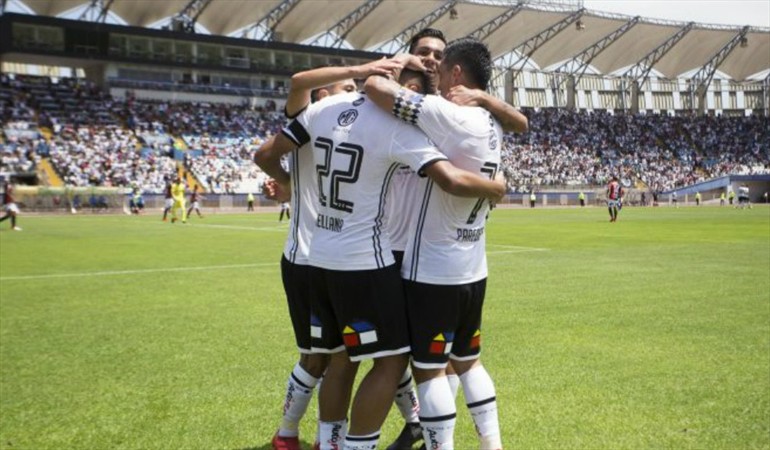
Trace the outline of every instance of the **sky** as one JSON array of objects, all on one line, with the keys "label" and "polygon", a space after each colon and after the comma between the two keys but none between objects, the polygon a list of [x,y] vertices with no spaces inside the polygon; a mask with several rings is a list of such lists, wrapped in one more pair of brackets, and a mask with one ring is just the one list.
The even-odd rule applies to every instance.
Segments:
[{"label": "sky", "polygon": [[584,5],[586,9],[634,16],[638,15],[643,17],[665,19],[677,21],[727,25],[746,25],[764,27],[770,27],[770,0],[584,0]]}]

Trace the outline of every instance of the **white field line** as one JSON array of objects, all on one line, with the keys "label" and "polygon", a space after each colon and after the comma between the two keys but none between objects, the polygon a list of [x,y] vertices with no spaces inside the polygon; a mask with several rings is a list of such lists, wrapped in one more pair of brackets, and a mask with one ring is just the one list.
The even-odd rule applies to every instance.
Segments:
[{"label": "white field line", "polygon": [[[489,244],[488,247],[493,250],[487,251],[487,254],[510,254],[514,253],[537,252],[543,252],[548,251],[551,249],[544,248],[540,248],[521,246],[500,245],[496,244]],[[494,250],[494,248],[499,248],[503,250]]]},{"label": "white field line", "polygon": [[203,227],[225,229],[241,230],[260,231],[280,232],[285,233],[287,232],[287,226],[283,226],[257,227],[253,227],[233,225],[202,224],[190,224],[188,220],[188,224],[181,224],[178,226],[185,227]]},{"label": "white field line", "polygon": [[229,265],[209,266],[187,267],[176,267],[148,269],[121,270],[111,271],[86,272],[30,275],[0,277],[0,282],[4,281],[27,280],[63,278],[89,277],[104,276],[129,275],[140,274],[172,272],[186,272],[208,270],[221,270],[262,267],[279,266],[277,262],[273,263],[265,263],[243,264]]}]

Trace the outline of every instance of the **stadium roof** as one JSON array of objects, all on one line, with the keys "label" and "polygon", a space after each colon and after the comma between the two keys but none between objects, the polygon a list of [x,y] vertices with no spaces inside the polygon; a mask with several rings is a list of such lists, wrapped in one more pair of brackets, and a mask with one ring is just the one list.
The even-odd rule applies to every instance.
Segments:
[{"label": "stadium roof", "polygon": [[[759,75],[763,79],[770,68],[770,28],[696,24],[685,34],[676,35],[687,23],[641,18],[632,26],[633,17],[587,10],[554,35],[542,34],[580,9],[580,0],[351,0],[12,0],[28,8],[30,13],[47,16],[72,17],[73,11],[100,10],[118,23],[143,27],[158,26],[183,12],[196,19],[197,31],[240,38],[255,30],[285,42],[342,46],[359,50],[390,52],[404,43],[392,39],[406,30],[410,33],[427,25],[442,30],[449,40],[472,34],[485,40],[495,57],[501,57],[516,49],[531,53],[529,62],[540,68],[556,67],[578,55],[589,55],[591,69],[607,75],[635,65],[657,49],[659,58],[648,58],[656,72],[673,79],[706,65],[732,41],[734,49],[719,64],[718,70],[737,81],[743,81]],[[318,39],[327,32],[335,32],[322,39]],[[679,37],[675,44],[669,38]],[[661,47],[672,47],[663,53]]]}]

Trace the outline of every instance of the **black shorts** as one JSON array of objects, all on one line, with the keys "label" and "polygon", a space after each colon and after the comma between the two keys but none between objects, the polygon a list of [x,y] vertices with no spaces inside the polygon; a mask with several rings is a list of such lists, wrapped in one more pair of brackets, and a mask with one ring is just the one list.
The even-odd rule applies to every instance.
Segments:
[{"label": "black shorts", "polygon": [[300,353],[311,353],[310,318],[311,313],[310,306],[310,291],[309,274],[310,266],[295,264],[288,261],[285,256],[282,256],[281,263],[281,271],[284,289],[286,296],[291,320],[294,331],[296,343]]},{"label": "black shorts", "polygon": [[481,348],[481,322],[486,283],[486,279],[463,285],[434,285],[404,280],[410,328],[413,365],[422,369],[437,369],[446,367],[450,357],[455,360],[466,361],[478,358]]},{"label": "black shorts", "polygon": [[351,360],[355,361],[407,353],[409,352],[409,338],[402,281],[394,264],[385,268],[360,271],[339,271],[310,267],[311,301],[311,339],[313,352],[324,353],[335,353],[346,349]]},{"label": "black shorts", "polygon": [[404,254],[406,252],[402,251],[393,250],[392,253],[394,257],[395,261],[396,269],[400,272],[402,265]]}]

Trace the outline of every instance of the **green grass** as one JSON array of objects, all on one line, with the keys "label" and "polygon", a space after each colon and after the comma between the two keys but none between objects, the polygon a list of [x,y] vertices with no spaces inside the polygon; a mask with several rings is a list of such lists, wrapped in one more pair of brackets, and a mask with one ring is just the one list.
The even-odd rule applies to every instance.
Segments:
[{"label": "green grass", "polygon": [[[495,210],[487,229],[490,273],[484,323],[483,360],[496,383],[504,445],[509,449],[770,448],[770,211],[766,206],[747,210],[709,208],[625,208],[618,223],[610,224],[603,208]],[[277,265],[287,228],[272,214],[212,215],[184,226],[161,223],[157,215],[139,217],[113,216],[20,217],[23,233],[0,229],[0,449],[265,449],[278,424],[285,381],[297,358]],[[456,448],[477,448],[473,426],[460,396]],[[395,407],[383,430],[382,445],[391,442],[402,426]],[[306,445],[312,444],[317,405],[313,402],[300,431]]]}]

